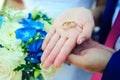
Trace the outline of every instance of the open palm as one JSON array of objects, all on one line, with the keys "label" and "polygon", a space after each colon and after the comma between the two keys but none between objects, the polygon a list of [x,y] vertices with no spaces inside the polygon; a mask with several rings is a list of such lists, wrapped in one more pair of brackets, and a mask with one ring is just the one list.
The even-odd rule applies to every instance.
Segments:
[{"label": "open palm", "polygon": [[[88,9],[82,8],[74,8],[72,9],[71,9],[67,11],[66,11],[58,17],[57,17],[52,26],[52,28],[46,37],[43,43],[42,48],[44,51],[42,58],[42,62],[44,63],[44,67],[47,68],[52,64],[56,67],[60,66],[65,60],[66,58],[69,54],[76,44],[80,44],[87,39],[88,39],[92,36],[91,35],[94,25],[94,23],[93,18],[91,13]],[[68,30],[64,29],[63,28],[63,23],[67,22],[65,21],[72,21],[76,23],[77,24],[76,27],[67,29]]]}]

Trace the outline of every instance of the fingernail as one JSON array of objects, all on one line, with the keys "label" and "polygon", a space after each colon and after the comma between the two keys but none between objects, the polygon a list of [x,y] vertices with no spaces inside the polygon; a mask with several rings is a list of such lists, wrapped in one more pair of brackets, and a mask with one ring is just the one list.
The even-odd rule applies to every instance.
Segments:
[{"label": "fingernail", "polygon": [[57,65],[55,64],[52,66],[55,68],[57,68]]},{"label": "fingernail", "polygon": [[83,38],[81,38],[79,44],[80,44],[86,39]]},{"label": "fingernail", "polygon": [[56,67],[54,64],[53,66],[54,70]]},{"label": "fingernail", "polygon": [[60,64],[55,63],[54,66],[54,68],[59,68],[60,66]]},{"label": "fingernail", "polygon": [[44,63],[44,61],[45,60],[41,59],[41,62]]},{"label": "fingernail", "polygon": [[41,57],[41,62],[44,63],[45,61],[43,57]]},{"label": "fingernail", "polygon": [[43,45],[42,48],[43,51],[45,49]]},{"label": "fingernail", "polygon": [[40,60],[43,64],[44,62],[43,54],[40,59]]},{"label": "fingernail", "polygon": [[45,64],[43,64],[43,68],[46,69],[49,67]]}]

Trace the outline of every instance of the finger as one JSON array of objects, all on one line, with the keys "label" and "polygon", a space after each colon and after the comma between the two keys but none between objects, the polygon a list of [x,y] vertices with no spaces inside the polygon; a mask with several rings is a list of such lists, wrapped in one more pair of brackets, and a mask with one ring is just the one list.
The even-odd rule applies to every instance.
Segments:
[{"label": "finger", "polygon": [[71,54],[67,57],[66,62],[70,62],[68,63],[81,67],[83,66],[85,62],[83,57],[79,55]]},{"label": "finger", "polygon": [[55,33],[55,34],[51,39],[45,49],[41,58],[41,61],[44,63],[46,59],[56,44],[60,37],[61,36],[57,33]]},{"label": "finger", "polygon": [[45,67],[43,68],[49,68],[53,63],[56,57],[64,44],[67,38],[68,37],[61,37],[61,38],[57,43],[52,51],[45,62],[44,62],[43,66]]},{"label": "finger", "polygon": [[52,37],[55,33],[55,29],[54,28],[49,32],[44,40],[43,44],[42,45],[42,50],[44,50],[47,45]]},{"label": "finger", "polygon": [[93,27],[92,23],[90,26],[90,24],[86,24],[83,28],[82,32],[80,33],[78,39],[77,40],[77,44],[80,44],[91,37],[94,25]]},{"label": "finger", "polygon": [[72,50],[75,45],[76,40],[74,38],[72,39],[68,39],[63,46],[60,52],[56,58],[55,63],[54,61],[54,66],[57,67],[59,67],[65,60],[68,55]]}]

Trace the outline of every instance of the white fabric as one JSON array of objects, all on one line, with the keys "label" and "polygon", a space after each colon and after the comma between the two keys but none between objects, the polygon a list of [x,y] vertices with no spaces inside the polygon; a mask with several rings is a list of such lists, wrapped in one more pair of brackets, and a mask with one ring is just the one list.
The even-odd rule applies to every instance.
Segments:
[{"label": "white fabric", "polygon": [[90,8],[92,5],[94,1],[95,0],[24,0],[25,7],[31,9],[29,8],[38,7],[36,8],[40,7],[38,8],[45,10],[43,11],[47,12],[48,16],[52,17],[56,17],[57,16],[64,11],[70,8],[73,8],[83,6],[87,8]]},{"label": "white fabric", "polygon": [[[115,12],[113,16],[112,25],[113,25],[115,21],[117,16],[120,9],[120,0],[118,0],[117,6],[116,7]],[[119,37],[115,45],[115,49],[118,50],[120,49],[120,37]]]},{"label": "white fabric", "polygon": [[[94,1],[95,0],[24,0],[25,7],[28,9],[32,9],[30,8],[37,7],[35,8],[39,7],[39,8],[44,10],[48,15],[49,16],[53,18],[54,18],[66,10],[70,8],[81,7],[81,6],[83,7],[90,8],[92,5]],[[90,80],[92,73],[89,73],[84,71],[78,67],[77,67],[73,65],[64,64],[64,65],[60,71],[56,73],[56,74],[52,80]]]},{"label": "white fabric", "polygon": [[4,3],[4,0],[1,0],[0,3],[0,10],[1,10]]}]

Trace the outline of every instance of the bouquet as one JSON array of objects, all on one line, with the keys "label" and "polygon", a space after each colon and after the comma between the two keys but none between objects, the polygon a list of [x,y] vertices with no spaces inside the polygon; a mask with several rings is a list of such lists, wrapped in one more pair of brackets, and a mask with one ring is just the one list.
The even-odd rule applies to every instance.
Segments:
[{"label": "bouquet", "polygon": [[[44,80],[45,78],[42,73],[44,70],[41,66],[41,62],[40,58],[41,58],[43,52],[41,48],[42,44],[43,41],[51,24],[51,18],[48,18],[47,15],[38,10],[18,10],[8,9],[8,10],[0,12],[1,16],[0,17],[0,80]],[[48,72],[52,71],[49,68]]]}]

